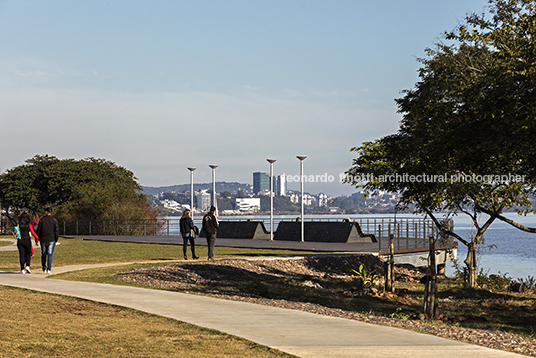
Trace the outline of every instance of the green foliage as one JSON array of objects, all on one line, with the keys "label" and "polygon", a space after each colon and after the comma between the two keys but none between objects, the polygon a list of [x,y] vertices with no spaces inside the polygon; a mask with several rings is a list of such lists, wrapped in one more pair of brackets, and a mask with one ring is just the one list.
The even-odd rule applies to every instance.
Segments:
[{"label": "green foliage", "polygon": [[381,271],[380,269],[376,269],[372,271],[369,271],[365,265],[361,263],[358,270],[351,270],[362,282],[363,286],[367,287],[374,286],[376,285],[378,280],[382,277],[379,273]]},{"label": "green foliage", "polygon": [[530,289],[532,287],[536,287],[536,278],[533,276],[528,275],[527,279],[520,278],[518,279],[520,283],[526,287],[528,289]]},{"label": "green foliage", "polygon": [[401,313],[402,309],[403,308],[399,307],[397,308],[396,308],[395,312],[392,313],[388,316],[391,318],[403,319],[406,320],[410,318],[410,316],[409,314],[405,314]]},{"label": "green foliage", "polygon": [[[475,14],[466,17],[465,22],[453,31],[446,33],[446,42],[438,43],[435,49],[427,49],[428,57],[420,60],[422,65],[419,71],[420,80],[413,89],[404,91],[404,96],[396,101],[403,118],[398,132],[351,149],[358,155],[348,172],[347,183],[364,188],[367,195],[375,195],[384,191],[400,193],[399,209],[415,203],[416,211],[428,214],[442,232],[455,237],[468,247],[467,265],[469,270],[471,285],[476,283],[476,249],[486,230],[505,209],[514,207],[521,213],[535,212],[530,199],[536,191],[536,147],[533,143],[536,133],[536,97],[533,92],[536,85],[536,7],[529,0],[490,0],[491,19]],[[468,214],[474,225],[475,231],[471,240],[466,240],[442,225],[433,213],[439,211]],[[482,212],[490,216],[484,222],[480,222]]]},{"label": "green foliage", "polygon": [[68,159],[61,160],[47,155],[43,156],[38,155],[26,161],[23,165],[11,169],[0,175],[0,195],[4,208],[16,213],[23,208],[27,208],[34,212],[40,212],[44,207],[49,205],[55,207],[55,216],[59,219],[71,220],[78,219],[122,219],[126,218],[141,219],[150,219],[155,218],[157,213],[150,209],[146,202],[145,196],[140,194],[141,188],[132,172],[109,161],[102,159],[89,158],[80,160]]}]

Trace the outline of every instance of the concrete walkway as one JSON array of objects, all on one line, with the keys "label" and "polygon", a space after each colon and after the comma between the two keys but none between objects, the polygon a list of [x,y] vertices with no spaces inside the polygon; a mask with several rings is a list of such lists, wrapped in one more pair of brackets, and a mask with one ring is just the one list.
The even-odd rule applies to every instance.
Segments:
[{"label": "concrete walkway", "polygon": [[[69,296],[127,307],[213,329],[224,332],[301,357],[383,357],[390,356],[414,358],[425,357],[443,358],[461,357],[522,357],[518,354],[495,350],[401,329],[344,319],[273,307],[166,291],[114,285],[58,280],[40,273],[25,274],[0,272],[0,284],[4,285]],[[103,265],[53,267],[53,273],[57,273],[101,266]]]}]

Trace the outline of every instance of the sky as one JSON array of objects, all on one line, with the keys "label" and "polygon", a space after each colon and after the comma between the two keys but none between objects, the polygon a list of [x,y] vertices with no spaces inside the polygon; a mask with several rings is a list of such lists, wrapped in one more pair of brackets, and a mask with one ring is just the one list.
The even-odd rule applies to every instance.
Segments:
[{"label": "sky", "polygon": [[[304,174],[314,181],[304,183],[304,191],[312,193],[323,192],[331,196],[349,195],[357,189],[339,182],[340,175],[350,168],[355,155],[351,148],[396,132],[401,118],[394,100],[418,81],[419,58],[443,38],[443,32],[454,29],[469,13],[486,11],[487,0],[285,0],[198,0],[192,1],[122,0],[0,0],[0,173],[20,165],[36,155],[49,155],[63,159],[104,158],[132,171],[141,185],[156,187],[190,183],[189,167],[196,167],[194,183],[206,183],[212,180],[211,164],[217,164],[216,181],[253,183],[253,172],[269,172],[268,158],[275,159],[274,174],[295,177],[300,174],[299,154],[307,156],[303,163]],[[290,181],[288,189],[299,190],[299,181]]]}]

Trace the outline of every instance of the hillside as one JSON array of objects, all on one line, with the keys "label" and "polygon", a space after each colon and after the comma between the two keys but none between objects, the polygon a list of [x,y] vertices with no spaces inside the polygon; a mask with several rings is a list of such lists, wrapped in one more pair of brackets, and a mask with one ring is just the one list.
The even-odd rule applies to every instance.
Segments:
[{"label": "hillside", "polygon": [[[179,184],[179,185],[156,187],[142,186],[143,193],[156,196],[164,192],[178,193],[190,190],[190,184]],[[233,193],[236,193],[239,189],[245,193],[249,193],[252,191],[251,186],[252,185],[235,182],[226,182],[216,182],[216,192],[219,193],[226,191]],[[194,183],[194,191],[205,189],[212,189],[212,183]]]}]

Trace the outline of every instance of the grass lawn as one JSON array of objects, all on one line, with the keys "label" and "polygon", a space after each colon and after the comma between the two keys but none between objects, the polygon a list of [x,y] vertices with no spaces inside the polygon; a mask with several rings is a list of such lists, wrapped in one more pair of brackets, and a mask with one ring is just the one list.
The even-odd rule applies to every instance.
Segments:
[{"label": "grass lawn", "polygon": [[[293,356],[236,337],[169,319],[129,309],[67,297],[0,286],[0,304],[3,312],[0,327],[0,357],[72,356],[77,357],[287,357]],[[167,245],[103,242],[77,239],[60,239],[60,244],[55,248],[53,267],[84,264],[168,260],[182,258],[182,245]],[[93,281],[125,284],[117,279],[116,273],[133,268],[160,264],[162,263],[124,265],[69,273],[71,279],[91,275]],[[295,252],[280,250],[254,250],[216,247],[216,256],[221,257],[235,257],[297,254]],[[0,271],[19,271],[18,251],[0,251]],[[40,247],[34,247],[33,268],[38,269],[40,265]],[[199,246],[197,255],[206,255],[207,248]],[[49,309],[43,310],[45,304]]]},{"label": "grass lawn", "polygon": [[0,237],[0,247],[3,246],[7,246],[12,244],[12,241],[2,240]]},{"label": "grass lawn", "polygon": [[[53,268],[59,266],[89,264],[168,260],[183,259],[182,245],[169,245],[111,242],[89,240],[60,238],[59,243],[55,249],[53,259]],[[220,247],[216,246],[215,251],[216,258],[231,257],[240,257],[307,254],[312,252],[301,252],[286,250],[253,249]],[[0,271],[19,271],[18,251],[10,251],[0,252]],[[32,259],[33,267],[40,268],[40,247],[33,246],[35,253]],[[202,258],[207,257],[207,246],[198,246],[195,253]]]},{"label": "grass lawn", "polygon": [[74,357],[251,357],[257,358],[274,357],[294,357],[287,354],[237,337],[159,316],[152,315],[130,309],[68,297],[0,286],[0,303],[2,307],[2,317],[0,327],[0,357],[38,357],[51,356]]}]

